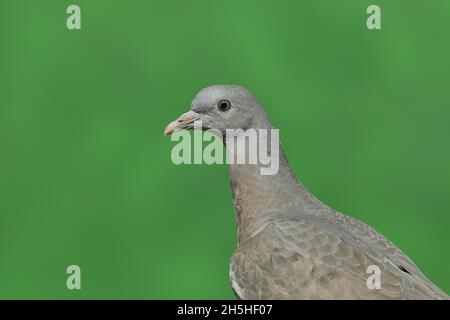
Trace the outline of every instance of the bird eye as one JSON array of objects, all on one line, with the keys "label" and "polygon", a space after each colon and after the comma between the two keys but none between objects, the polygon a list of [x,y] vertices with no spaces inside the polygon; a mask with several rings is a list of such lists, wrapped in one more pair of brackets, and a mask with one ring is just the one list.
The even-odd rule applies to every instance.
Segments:
[{"label": "bird eye", "polygon": [[217,105],[219,110],[223,112],[227,111],[231,108],[231,104],[229,100],[223,99],[224,100],[220,100]]}]

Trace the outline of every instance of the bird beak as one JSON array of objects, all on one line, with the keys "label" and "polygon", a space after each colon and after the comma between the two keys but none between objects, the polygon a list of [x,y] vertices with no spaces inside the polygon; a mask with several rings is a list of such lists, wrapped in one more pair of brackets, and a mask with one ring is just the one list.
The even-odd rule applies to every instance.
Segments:
[{"label": "bird beak", "polygon": [[164,130],[164,136],[170,135],[171,134],[176,131],[184,129],[190,129],[194,128],[194,122],[199,119],[200,119],[200,115],[194,111],[190,111],[182,115],[177,119],[168,124]]}]

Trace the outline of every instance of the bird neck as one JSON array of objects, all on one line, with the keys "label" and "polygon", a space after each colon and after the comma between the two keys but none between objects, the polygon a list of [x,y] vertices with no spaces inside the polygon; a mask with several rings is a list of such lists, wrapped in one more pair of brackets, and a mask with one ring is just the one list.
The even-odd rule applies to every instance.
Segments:
[{"label": "bird neck", "polygon": [[[264,222],[271,218],[292,213],[291,207],[295,208],[296,214],[301,214],[303,208],[305,208],[310,197],[308,192],[290,169],[284,152],[282,146],[278,142],[278,159],[279,167],[277,173],[270,175],[262,175],[261,171],[265,166],[259,161],[255,164],[230,164],[229,168],[230,172],[234,206],[237,226],[238,240],[238,245],[255,234],[264,224]],[[275,148],[268,147],[267,153],[273,152]]]}]

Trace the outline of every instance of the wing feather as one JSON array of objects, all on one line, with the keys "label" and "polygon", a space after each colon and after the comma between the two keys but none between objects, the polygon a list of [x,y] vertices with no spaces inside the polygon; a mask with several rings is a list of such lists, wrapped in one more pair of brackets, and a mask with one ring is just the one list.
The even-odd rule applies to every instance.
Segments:
[{"label": "wing feather", "polygon": [[[230,274],[234,290],[241,299],[448,299],[447,295],[431,283],[406,255],[372,228],[354,219],[342,215],[333,221],[330,217],[323,217],[271,219],[260,232],[240,245],[233,256],[230,267]],[[367,268],[372,265],[378,266],[381,272],[381,289],[368,289],[367,280],[371,274],[367,273]],[[401,270],[398,266],[402,266],[407,272]]]}]

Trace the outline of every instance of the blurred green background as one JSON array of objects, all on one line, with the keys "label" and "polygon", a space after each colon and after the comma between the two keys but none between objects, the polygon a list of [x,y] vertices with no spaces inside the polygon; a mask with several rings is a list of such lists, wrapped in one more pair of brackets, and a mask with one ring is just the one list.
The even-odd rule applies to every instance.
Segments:
[{"label": "blurred green background", "polygon": [[[256,1],[108,1],[0,0],[0,298],[26,298],[223,299],[234,298],[228,276],[228,262],[236,244],[233,208],[226,165],[174,166],[169,155],[174,144],[161,133],[167,123],[189,108],[192,97],[205,85],[220,83],[243,84],[259,97],[278,128],[291,165],[306,186],[329,206],[370,224],[402,248],[439,287],[450,293],[450,229],[450,83],[450,2],[445,0],[421,1]],[[382,7],[382,31],[366,30],[366,6],[376,3]],[[66,30],[66,7],[72,3],[82,7],[82,30]],[[66,267],[72,263],[82,267],[82,290],[66,290]]]}]

